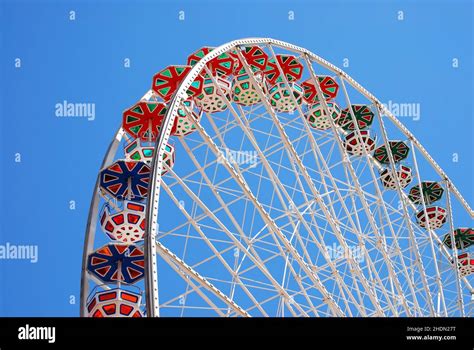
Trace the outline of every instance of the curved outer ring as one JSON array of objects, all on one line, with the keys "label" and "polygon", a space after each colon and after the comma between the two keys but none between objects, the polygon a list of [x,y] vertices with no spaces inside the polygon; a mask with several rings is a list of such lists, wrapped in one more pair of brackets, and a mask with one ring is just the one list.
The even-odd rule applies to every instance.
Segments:
[{"label": "curved outer ring", "polygon": [[[158,226],[158,209],[162,163],[165,147],[168,141],[180,103],[187,98],[187,91],[191,84],[208,62],[221,54],[241,45],[256,45],[263,44],[277,46],[306,56],[312,61],[317,63],[341,76],[370,101],[375,104],[416,147],[435,170],[440,177],[446,181],[451,191],[457,198],[468,212],[470,216],[474,218],[474,212],[446,174],[415,137],[381,102],[346,73],[337,67],[306,49],[281,41],[269,38],[249,38],[229,42],[214,49],[199,61],[188,74],[179,87],[164,118],[164,122],[158,137],[151,166],[152,171],[148,197],[146,219],[147,225],[145,235],[145,281],[147,316],[159,316],[158,279],[156,256],[156,240]],[[97,192],[97,182],[90,210],[84,246],[83,262],[81,282],[81,316],[85,316],[85,301],[88,293],[86,264],[87,256],[93,243],[99,198]],[[120,141],[123,131],[120,127],[104,159],[102,166],[110,162]],[[149,100],[153,94],[150,89],[141,100]]]}]

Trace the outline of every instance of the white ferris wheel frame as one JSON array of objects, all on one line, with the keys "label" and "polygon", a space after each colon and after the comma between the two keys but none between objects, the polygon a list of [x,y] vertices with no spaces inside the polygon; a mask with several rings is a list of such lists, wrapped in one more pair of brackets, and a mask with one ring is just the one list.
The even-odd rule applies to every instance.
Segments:
[{"label": "white ferris wheel frame", "polygon": [[[472,218],[474,218],[474,212],[447,175],[410,131],[375,97],[342,70],[308,50],[282,41],[269,38],[249,38],[229,42],[214,49],[197,62],[180,85],[168,109],[156,143],[152,162],[146,216],[146,226],[144,238],[145,268],[145,296],[147,317],[159,317],[159,303],[157,253],[179,274],[185,279],[190,278],[201,287],[209,291],[240,316],[250,316],[246,311],[203,277],[189,265],[156,240],[158,227],[158,210],[160,189],[162,185],[161,176],[164,165],[163,157],[179,107],[187,97],[187,90],[200,73],[205,70],[208,62],[222,54],[239,47],[251,45],[265,45],[275,57],[272,46],[281,48],[299,54],[306,63],[318,94],[322,95],[312,63],[316,63],[336,74],[340,79],[346,100],[350,102],[344,83],[347,83],[373,103],[382,133],[383,142],[388,152],[391,171],[396,172],[395,164],[382,116],[386,116],[410,141],[411,149],[416,148],[442,179],[447,189],[447,211],[451,233],[453,229],[450,195],[454,195]],[[84,245],[81,279],[81,292],[80,315],[86,316],[86,303],[89,292],[89,280],[101,283],[87,271],[87,256],[93,249],[100,200],[98,176],[91,202]],[[120,127],[116,133],[104,157],[101,169],[113,162],[117,150],[126,132]],[[453,252],[449,252],[428,224],[431,249],[440,251],[447,258],[457,262],[457,252],[454,244]],[[397,191],[402,201],[404,217],[409,223],[408,206],[414,207],[402,190],[399,179],[395,175]],[[474,291],[467,278],[457,278],[458,300],[462,315],[464,315],[461,292],[461,280],[472,295]],[[337,304],[331,302],[331,296],[327,294],[328,305],[335,316],[344,316]],[[257,86],[253,75],[241,53],[235,50],[252,82]],[[371,171],[374,176],[373,167],[380,166],[365,149],[365,155],[371,165]],[[264,210],[248,188],[247,191],[248,197],[258,209]],[[412,155],[419,185],[421,183],[416,156],[414,151]],[[246,185],[237,173],[230,171],[236,181],[245,189]],[[147,101],[152,98],[153,93],[150,89],[140,100]],[[217,152],[221,152],[211,139],[207,138],[208,145]],[[326,101],[322,97],[322,106],[326,113],[330,115]],[[286,237],[283,241],[286,249],[294,249]],[[267,216],[267,224],[277,230],[276,224]],[[436,315],[431,297],[430,299],[430,314]],[[338,133],[334,122],[330,119],[333,132]],[[441,292],[441,303],[444,303],[443,287],[439,285]],[[205,134],[205,130],[196,122],[198,131]],[[328,222],[334,221],[330,213],[326,213]],[[413,238],[413,228],[408,224],[411,237]],[[361,134],[358,126],[355,122],[358,138]],[[426,216],[426,205],[423,198],[423,207]],[[283,74],[285,85],[290,84]],[[300,261],[301,266],[305,268],[305,261]],[[341,148],[341,139],[336,137]],[[430,295],[425,282],[425,291]],[[351,117],[355,120],[352,111],[350,111]],[[258,88],[259,95],[264,93]],[[312,280],[317,285],[318,279]],[[335,233],[338,228],[334,225]],[[443,307],[446,315],[446,306]]]}]

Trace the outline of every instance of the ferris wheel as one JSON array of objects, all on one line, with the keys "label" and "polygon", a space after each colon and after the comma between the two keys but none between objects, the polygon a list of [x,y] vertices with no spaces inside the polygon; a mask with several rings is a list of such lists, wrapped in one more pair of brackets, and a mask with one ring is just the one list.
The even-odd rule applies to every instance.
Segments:
[{"label": "ferris wheel", "polygon": [[468,316],[472,311],[474,268],[473,211],[449,178],[407,128],[370,93],[340,69],[305,49],[273,39],[257,38],[232,41],[217,48],[201,47],[180,64],[165,67],[153,76],[151,87],[138,102],[124,111],[121,124],[106,153],[95,186],[88,219],[83,256],[81,286],[81,316],[101,317],[184,316],[291,316]]}]

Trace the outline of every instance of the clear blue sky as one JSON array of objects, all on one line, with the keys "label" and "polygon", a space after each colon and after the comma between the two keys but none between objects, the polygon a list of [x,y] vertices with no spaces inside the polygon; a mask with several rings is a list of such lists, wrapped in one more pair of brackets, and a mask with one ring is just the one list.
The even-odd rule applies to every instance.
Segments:
[{"label": "clear blue sky", "polygon": [[[121,121],[121,112],[138,100],[150,85],[152,75],[165,65],[184,63],[188,54],[203,45],[217,46],[230,40],[247,37],[272,37],[305,47],[340,67],[346,57],[351,64],[345,70],[383,102],[420,103],[421,119],[401,118],[453,180],[470,204],[474,204],[473,173],[473,2],[468,0],[432,1],[179,1],[0,1],[1,100],[0,243],[39,245],[38,263],[14,260],[0,260],[0,316],[77,315],[82,247],[91,192],[102,157],[113,134]],[[55,104],[63,101],[96,103],[95,121],[55,117]],[[452,162],[452,153],[459,153],[459,163]],[[184,22],[178,19],[180,9],[186,14]],[[131,68],[124,68],[125,58],[130,58]],[[459,68],[452,68],[453,57],[458,59]],[[21,163],[15,163],[15,153],[21,153]],[[75,200],[76,210],[69,210],[70,200]],[[404,21],[397,20],[399,10],[404,12]],[[21,59],[21,68],[15,68],[15,58]],[[288,20],[288,11],[294,11],[294,20]],[[75,21],[69,19],[70,11],[75,11]],[[76,296],[76,304],[70,304],[70,296]]]}]

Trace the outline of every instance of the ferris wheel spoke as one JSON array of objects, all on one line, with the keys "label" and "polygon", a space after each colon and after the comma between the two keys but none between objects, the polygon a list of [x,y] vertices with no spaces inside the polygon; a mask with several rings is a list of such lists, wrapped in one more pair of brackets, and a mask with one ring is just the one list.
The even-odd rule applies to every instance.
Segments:
[{"label": "ferris wheel spoke", "polygon": [[[287,146],[289,145],[288,138],[281,135],[284,135],[284,131],[282,131],[282,127],[279,124],[270,108],[268,108],[268,103],[267,103],[264,101],[265,106],[266,106],[267,110],[272,117],[274,124],[275,124],[280,127],[279,128],[280,135],[285,142],[287,149],[287,151],[289,147]],[[262,100],[264,100],[264,95],[263,97],[262,95],[262,91],[260,89],[259,93],[262,97]],[[293,158],[294,156],[294,151],[293,153],[289,153]],[[294,168],[294,164],[292,163],[293,168],[295,172],[297,171]],[[254,81],[253,81],[254,85],[258,85],[254,83],[256,82]],[[244,65],[245,67],[245,62]]]},{"label": "ferris wheel spoke", "polygon": [[[244,257],[249,256],[248,254],[249,250],[252,254],[252,256],[257,260],[254,265],[262,269],[265,267],[265,262],[261,260],[259,256],[254,247],[255,245],[253,241],[248,239],[240,225],[238,224],[231,211],[228,207],[228,204],[224,201],[211,183],[204,171],[200,171],[203,177],[213,192],[215,196],[219,202],[222,208],[226,213],[241,237],[247,245],[247,248],[241,247],[239,248],[246,253],[245,254]],[[278,286],[277,282],[273,278],[269,273],[268,270],[264,270],[265,273],[274,286]],[[194,156],[190,156],[193,162],[197,168],[202,169],[202,168]],[[187,147],[186,142],[182,140],[183,145],[186,150]],[[310,301],[309,297],[306,296],[306,299]],[[280,288],[280,292],[284,291]],[[288,294],[285,298],[289,298]],[[288,293],[283,293],[284,295]],[[284,216],[285,214],[281,215]]]},{"label": "ferris wheel spoke", "polygon": [[[307,296],[306,295],[306,299],[310,304],[311,302],[311,301],[309,297]],[[293,274],[296,272],[292,271]]]},{"label": "ferris wheel spoke", "polygon": [[[375,304],[376,306],[378,303],[379,302],[375,300],[377,300],[374,293],[373,292],[369,295],[372,295],[372,300],[375,301],[376,301]],[[364,284],[367,291],[371,290],[370,289],[368,286],[368,283],[364,280],[363,284]],[[301,119],[303,114],[298,105],[297,108],[299,112]],[[283,78],[284,80],[288,87],[288,80],[287,82],[286,78]],[[292,99],[295,99],[293,98],[295,97],[291,96]],[[297,105],[296,102],[295,105]],[[368,259],[369,261],[371,260],[369,259]],[[271,51],[271,48],[270,49]],[[274,56],[274,53],[273,54]],[[317,148],[317,145],[316,146]]]},{"label": "ferris wheel spoke", "polygon": [[[376,226],[374,222],[369,219],[372,218],[372,214],[368,208],[367,201],[366,201],[364,192],[362,191],[354,172],[349,162],[342,162],[346,167],[351,175],[353,180],[356,184],[356,188],[362,201],[364,205],[364,209],[375,233],[377,233]],[[337,136],[336,136],[342,156],[348,159],[348,155]],[[306,57],[306,64],[308,67],[312,76],[313,80],[315,80],[315,74],[310,63]],[[328,114],[327,106],[324,100],[321,97],[322,104]],[[315,84],[317,91],[320,96],[322,95],[318,84]],[[397,287],[400,294],[403,295],[398,281],[397,282]],[[382,249],[386,263],[390,261]],[[376,179],[373,175],[373,171],[372,173],[373,181],[377,187]],[[331,124],[333,125],[333,132],[337,135],[336,131],[334,127],[334,124],[331,120]],[[405,303],[404,306],[408,313],[408,309]],[[348,101],[349,106],[351,101]],[[392,269],[392,276],[394,275]],[[386,298],[389,297],[385,294]],[[390,268],[390,262],[389,264],[389,270]],[[379,196],[381,195],[379,191]],[[391,309],[394,311],[394,308]]]},{"label": "ferris wheel spoke", "polygon": [[[225,158],[221,156],[223,158],[223,163],[231,174],[233,174],[234,179],[240,186],[255,205],[258,212],[275,236],[275,242],[277,243],[282,254],[284,256],[284,250],[278,242],[280,241],[284,246],[295,258],[297,262],[303,269],[305,273],[309,274],[320,291],[326,298],[328,304],[333,313],[338,314],[342,314],[338,306],[335,305],[331,297],[320,283],[317,278],[304,261],[300,255],[288,241],[286,237],[274,223],[273,219],[268,214],[260,204],[242,177],[237,174],[234,169]],[[204,139],[206,139],[217,156],[222,153],[199,124],[198,123],[197,128]]]},{"label": "ferris wheel spoke", "polygon": [[[388,112],[386,108],[378,105],[378,108],[381,108],[383,111],[398,129],[399,129],[411,140],[412,144],[412,149],[415,150],[413,143],[418,150],[422,153],[425,158],[433,167],[436,171],[443,179],[447,179],[446,175],[433,159],[426,151],[421,145],[407,129],[392,115]],[[350,82],[350,84],[357,88],[361,93],[371,100],[375,100],[375,98],[352,79],[344,73],[338,69],[336,69],[344,78]],[[456,196],[472,217],[474,213],[467,203],[456,188],[452,184],[448,179],[449,184],[451,185]],[[430,296],[428,296],[428,303],[431,303],[432,301]],[[450,255],[445,253],[448,257]],[[389,153],[391,154],[391,150]]]},{"label": "ferris wheel spoke", "polygon": [[[177,272],[186,280],[190,277],[196,280],[196,281],[200,286],[213,294],[222,301],[237,314],[242,316],[249,317],[250,315],[222,292],[209,282],[196,271],[173,253],[167,248],[162,245],[158,240],[157,243],[157,250],[163,258],[164,260],[168,262],[173,269]],[[211,304],[210,300],[206,297],[206,301],[212,305],[209,306],[216,306],[213,304]],[[197,291],[196,288],[192,288]]]},{"label": "ferris wheel spoke", "polygon": [[[261,89],[257,87],[257,91],[261,97],[263,103],[267,109],[268,113],[272,118],[274,124],[278,127],[280,136],[285,143],[286,148],[290,158],[294,159],[298,166],[302,174],[312,193],[317,200],[319,200],[320,205],[324,212],[328,221],[332,225],[334,232],[338,233],[340,238],[340,231],[334,226],[337,224],[334,219],[326,209],[325,211],[325,206],[324,202],[321,202],[321,196],[317,192],[315,188],[306,171],[306,168],[302,165],[301,161],[292,146],[278,119],[277,119],[269,105]],[[381,309],[378,301],[373,293],[369,292],[370,289],[362,277],[363,284],[372,301],[373,305],[378,306],[379,313]],[[258,85],[252,76],[250,76],[250,79],[254,85],[258,87]],[[248,67],[243,61],[244,66],[248,74],[249,72]],[[346,246],[344,239],[341,239],[341,245]],[[357,262],[353,264],[357,267]],[[362,274],[358,275],[361,279]],[[277,65],[280,70],[281,72],[281,68]]]},{"label": "ferris wheel spoke", "polygon": [[[404,220],[408,228],[411,249],[415,255],[416,259],[415,264],[420,274],[423,285],[423,288],[426,294],[426,300],[428,304],[431,315],[434,315],[434,308],[433,301],[423,263],[420,254],[418,246],[415,239],[413,224],[408,215],[407,200],[406,196],[402,190],[402,186],[398,177],[399,176],[394,176],[395,180],[396,189],[400,199],[402,206]],[[375,111],[379,124],[383,140],[387,148],[390,165],[390,170],[392,174],[396,174],[396,168],[391,147],[387,146],[389,142],[379,109],[379,105],[376,105]]]},{"label": "ferris wheel spoke", "polygon": [[[429,240],[430,246],[430,250],[432,255],[433,263],[436,275],[436,283],[441,296],[442,301],[445,311],[446,307],[445,294],[444,287],[442,283],[442,278],[440,274],[439,262],[436,256],[436,250],[434,242],[435,241],[433,237],[437,237],[435,233],[434,233],[432,229],[429,221],[427,221],[427,229]],[[419,186],[421,186],[421,180],[419,171],[418,167],[417,158],[414,151],[412,155],[417,181]],[[421,196],[421,201],[423,210],[425,215],[427,215],[427,205],[424,196]],[[410,140],[411,145],[413,148],[413,142],[414,141]],[[458,291],[458,297],[461,297],[459,289]]]},{"label": "ferris wheel spoke", "polygon": [[[201,289],[202,285],[200,286],[196,284],[189,280],[188,276],[180,269],[179,265],[177,265],[168,259],[164,259],[173,270],[181,277],[186,281],[187,285],[187,292],[186,294],[190,295],[190,290],[194,291],[197,294],[208,304],[210,308],[217,313],[221,318],[226,316],[222,309],[215,304]],[[163,304],[159,306],[162,308],[166,306],[166,304]],[[243,315],[247,316],[245,313]]]},{"label": "ferris wheel spoke", "polygon": [[[314,78],[314,72],[312,71],[309,72],[313,75]],[[345,154],[343,154],[343,156],[348,157],[347,153]],[[310,66],[310,64],[307,60],[307,66]],[[370,221],[371,215],[370,213],[368,216]],[[399,293],[401,293],[400,288],[399,289]],[[377,179],[374,179],[374,183],[376,180]],[[321,93],[320,90],[319,93]],[[366,206],[365,209],[367,208]],[[372,225],[373,227],[373,222]],[[309,69],[311,70],[311,68]],[[359,193],[361,193],[360,191]],[[326,107],[327,109],[327,106]],[[360,187],[359,188],[360,190]],[[406,309],[406,306],[405,307]]]},{"label": "ferris wheel spoke", "polygon": [[[453,244],[453,257],[452,259],[453,263],[451,266],[455,273],[455,281],[458,294],[458,302],[462,317],[465,316],[465,308],[461,282],[462,280],[459,273],[458,266],[459,266],[458,251],[456,245],[457,244]],[[446,195],[447,201],[447,208],[448,218],[450,229],[450,233],[451,241],[455,243],[454,230],[453,219],[453,215],[451,201],[451,192],[450,185],[446,180],[446,184],[447,196]]]},{"label": "ferris wheel spoke", "polygon": [[[193,225],[194,229],[198,232],[202,239],[206,244],[212,251],[214,253],[214,257],[217,257],[229,274],[229,275],[234,276],[240,281],[239,276],[234,274],[233,270],[225,259],[218,250],[202,231],[200,227],[192,218],[189,213],[187,213],[185,209],[181,207],[180,209],[182,213],[186,216],[187,220]],[[179,202],[167,185],[163,183],[162,185],[164,189],[172,199],[176,205],[179,205]],[[255,298],[245,285],[246,284],[241,283],[242,290],[246,293],[248,297],[256,303],[256,305],[259,305]],[[232,234],[226,230],[229,238],[234,238]],[[238,245],[237,241],[232,242]],[[208,214],[211,214],[210,210]]]},{"label": "ferris wheel spoke", "polygon": [[[335,184],[334,178],[331,176],[327,176],[331,179],[333,187],[338,197],[342,207],[341,210],[345,210],[346,216],[351,221],[352,227],[355,232],[362,232],[360,225],[356,227],[352,219],[352,215],[358,212],[352,211],[351,215],[346,205],[343,197],[340,192],[339,188]],[[337,203],[337,200],[330,200],[327,207],[331,208],[333,216],[338,218],[339,224],[345,217],[334,211],[334,204]],[[324,159],[322,156],[318,146],[316,145],[315,149],[316,149],[318,153],[318,157],[320,157],[326,169],[322,170],[318,163],[318,171],[324,174],[325,170],[329,175],[330,173],[329,168],[328,168]],[[351,196],[352,199],[353,197],[352,193],[349,193],[345,196]],[[326,192],[330,192],[326,184]],[[356,220],[358,223],[358,217],[359,216],[355,215]],[[346,230],[350,230],[350,228],[346,228]]]},{"label": "ferris wheel spoke", "polygon": [[[208,209],[205,205],[186,185],[170,168],[169,172],[184,189],[194,202],[198,204],[218,225],[227,235],[232,241],[235,246],[241,251],[246,251],[246,249],[234,236],[220,220],[215,217],[211,210]],[[260,267],[261,271],[272,281],[278,292],[284,294],[290,301],[290,296],[283,290],[269,273],[268,270],[264,269],[265,264],[260,259],[254,248],[251,249],[252,254],[246,255],[255,262],[255,266]],[[233,218],[230,211],[225,203],[213,189],[212,185],[209,186],[213,191],[215,196],[228,214],[233,219],[235,227],[239,230],[240,236],[247,244],[247,246],[250,246],[248,239],[242,230]],[[203,173],[204,181],[210,181],[205,174]],[[172,192],[168,190],[170,196]]]},{"label": "ferris wheel spoke", "polygon": [[[379,312],[381,312],[380,302],[374,293],[371,293],[372,297],[372,303],[377,307]],[[278,66],[280,73],[283,77],[283,80],[287,87],[288,88],[289,87],[289,83],[285,76],[284,75],[281,69],[282,68]],[[294,101],[294,102],[297,107],[300,117],[300,118],[304,118],[303,113],[296,102],[297,101]],[[329,217],[329,213],[327,213],[328,217],[328,221],[333,227],[335,223],[334,219],[333,219]],[[367,284],[367,281],[363,280],[363,284],[367,286],[367,291],[368,290],[370,289]],[[269,48],[272,53],[273,57],[275,57],[275,55],[272,48],[271,47]],[[333,229],[336,233],[337,232],[339,231],[334,226]],[[396,313],[395,308],[394,309],[392,305],[392,310],[395,314]],[[387,297],[386,301],[390,304],[391,304],[389,299]],[[291,95],[291,99],[293,99],[294,100],[294,96]],[[311,188],[314,194],[315,189]],[[322,206],[324,212],[324,203]],[[320,85],[316,84],[317,88]],[[317,193],[316,195],[315,193],[316,198],[318,197]],[[328,111],[325,112],[329,115]],[[336,140],[339,141],[338,137]],[[379,277],[378,280],[380,281]],[[310,183],[310,181],[307,182]],[[369,217],[370,219],[370,214]]]},{"label": "ferris wheel spoke", "polygon": [[[382,207],[383,213],[389,226],[390,231],[396,247],[399,246],[398,240],[396,238],[395,232],[392,225],[392,221],[390,217],[384,200],[383,199],[383,195],[374,172],[374,165],[375,161],[364,146],[363,148],[363,152],[366,159],[366,164],[368,164],[372,181],[376,191],[378,198],[377,200],[379,208]],[[391,258],[388,256],[386,247],[381,246],[380,249],[384,258],[386,266],[387,266],[390,272],[390,278],[395,284],[398,295],[401,299],[404,307],[409,316],[410,312],[397,274],[394,270]],[[385,235],[380,235],[377,225],[373,219],[373,216],[368,212],[369,221],[371,224],[375,234],[380,237],[378,239],[382,240]],[[359,126],[351,108],[349,110],[357,135],[361,140],[362,136]],[[343,78],[340,79],[342,89],[348,106],[352,106]],[[420,310],[416,296],[413,289],[411,289],[412,299],[416,309]],[[357,176],[353,176],[353,178],[356,183],[356,188],[361,189]],[[367,208],[367,203],[365,194],[361,195],[365,204],[366,202],[365,208]],[[408,272],[404,268],[402,272],[408,279]],[[348,156],[347,152],[341,144],[341,148],[346,152],[346,156]],[[327,107],[323,101],[323,106]],[[319,85],[315,88],[319,89]],[[316,77],[313,74],[313,79]],[[313,72],[311,69],[311,75]]]},{"label": "ferris wheel spoke", "polygon": [[[264,154],[257,142],[255,137],[246,118],[244,117],[245,113],[240,106],[237,107],[239,111],[237,112],[233,107],[228,99],[224,98],[226,104],[241,128],[256,151],[272,183],[279,198],[281,204],[284,210],[288,212],[287,201],[293,209],[295,205],[284,184],[280,181],[280,177],[275,173],[267,158],[269,154]],[[298,217],[298,223],[302,223],[305,227],[307,231],[313,238],[312,242],[316,244],[319,251],[324,251],[324,247],[321,246],[320,241],[316,239],[306,222],[297,209],[296,214]],[[308,262],[311,263],[311,259],[305,246],[302,242],[300,235],[296,234],[296,238],[303,249],[304,254],[307,258]],[[295,172],[295,176],[300,188],[303,188],[296,169],[292,163],[293,168],[288,170]],[[336,281],[341,293],[343,288],[344,288],[339,277]],[[326,260],[332,266],[333,272],[337,277],[338,272],[331,263],[330,260]],[[290,216],[290,221],[294,231],[296,233],[296,226]],[[309,201],[304,191],[302,193],[306,202]],[[347,310],[349,310],[348,302],[344,300]],[[358,307],[360,306],[353,300],[354,304]],[[295,192],[297,187],[292,187]],[[284,195],[286,201],[282,199]],[[281,167],[281,161],[278,165]],[[318,225],[314,226],[318,229]]]},{"label": "ferris wheel spoke", "polygon": [[[259,147],[254,138],[248,131],[247,126],[243,124],[242,120],[239,117],[227,98],[224,99],[224,100],[231,113],[244,131],[251,143],[257,151],[263,165],[269,176],[269,180],[273,185],[276,195],[277,195],[282,206],[284,211],[288,211],[288,208],[282,196],[282,191],[286,192],[284,187],[277,176],[276,176]],[[303,251],[304,255],[307,261],[311,264],[311,258],[306,250]],[[220,138],[222,147],[228,149],[222,137],[218,137]],[[238,167],[234,169],[236,169],[241,177],[245,178],[245,177]],[[286,195],[287,202],[288,200],[291,206],[293,204],[290,197]],[[295,227],[295,224],[290,215],[289,219],[292,226]],[[213,129],[217,134],[217,129],[214,124]],[[259,192],[260,192],[258,187],[257,192],[257,198]]]}]

